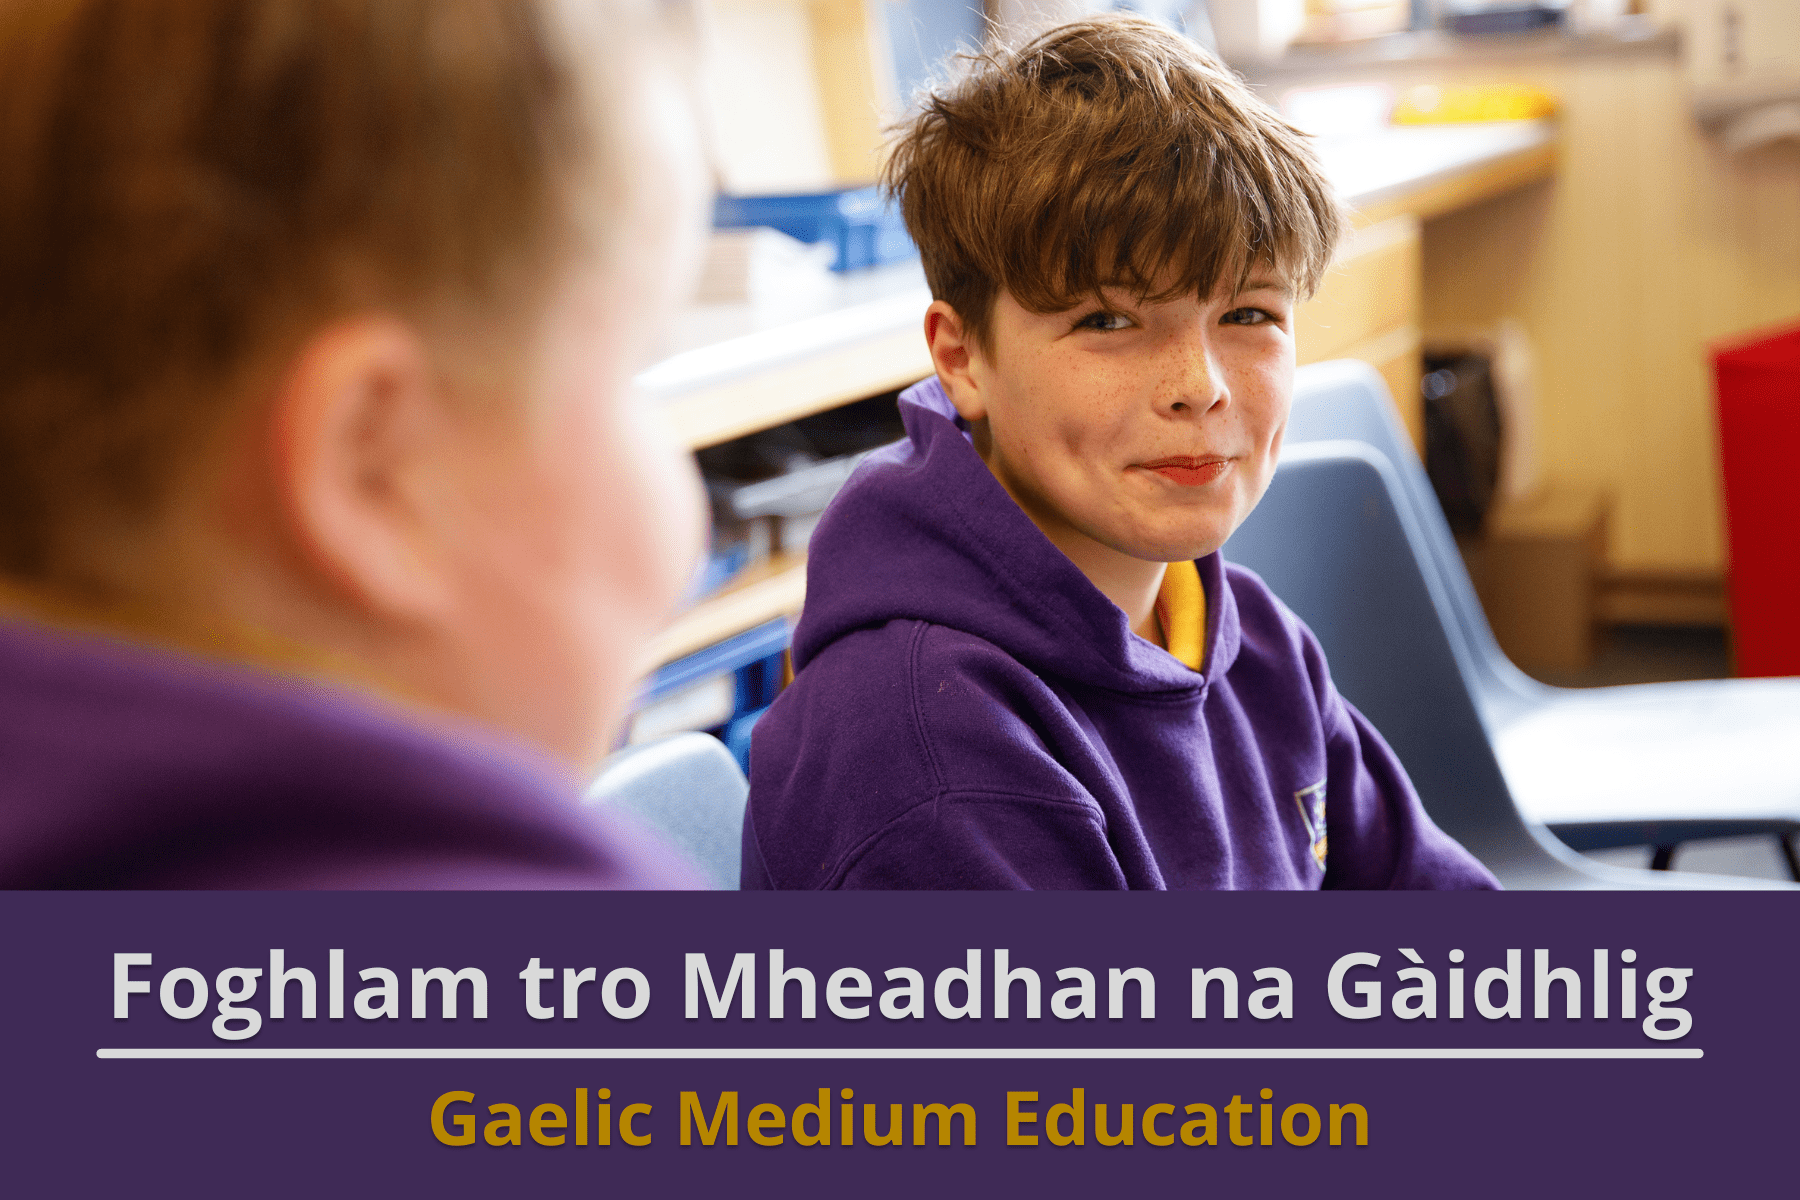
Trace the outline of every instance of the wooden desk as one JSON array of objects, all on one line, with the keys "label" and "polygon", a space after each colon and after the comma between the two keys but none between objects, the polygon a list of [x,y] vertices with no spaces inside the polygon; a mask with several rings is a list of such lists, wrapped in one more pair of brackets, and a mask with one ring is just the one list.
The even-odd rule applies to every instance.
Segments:
[{"label": "wooden desk", "polygon": [[[1324,286],[1295,319],[1300,362],[1339,357],[1363,357],[1385,373],[1417,441],[1423,432],[1418,387],[1421,338],[1419,228],[1421,220],[1545,178],[1554,170],[1557,133],[1550,122],[1509,122],[1490,125],[1399,128],[1319,145],[1326,171],[1358,212],[1355,228]],[[805,302],[774,308],[734,305],[692,310],[678,320],[671,356],[640,375],[637,384],[663,408],[684,443],[697,449],[915,382],[932,371],[921,332],[922,313],[931,300],[918,264],[907,262],[837,279],[831,291]],[[792,554],[754,572],[680,616],[649,648],[650,668],[778,616],[797,614],[804,597],[805,556]]]}]

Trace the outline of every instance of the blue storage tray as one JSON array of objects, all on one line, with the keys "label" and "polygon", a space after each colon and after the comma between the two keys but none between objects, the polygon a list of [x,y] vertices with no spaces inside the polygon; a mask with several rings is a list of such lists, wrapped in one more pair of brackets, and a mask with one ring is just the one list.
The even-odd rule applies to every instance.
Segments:
[{"label": "blue storage tray", "polygon": [[790,635],[786,619],[776,618],[667,665],[656,672],[642,688],[633,707],[637,708],[713,676],[731,672],[739,673],[739,712],[771,703],[776,686],[775,675],[762,666],[770,660],[778,664],[780,655],[787,649]]},{"label": "blue storage tray", "polygon": [[733,715],[724,726],[712,731],[733,754],[742,770],[748,771],[750,735],[755,724],[780,692],[784,655],[791,637],[786,618],[777,618],[663,667],[643,687],[633,705],[634,709],[708,678],[727,673],[734,674],[735,699]]},{"label": "blue storage tray", "polygon": [[719,196],[715,202],[714,225],[719,228],[770,226],[805,243],[830,242],[838,251],[831,269],[842,272],[912,257],[918,252],[906,232],[897,206],[886,199],[877,185],[857,189],[811,194],[753,197]]}]

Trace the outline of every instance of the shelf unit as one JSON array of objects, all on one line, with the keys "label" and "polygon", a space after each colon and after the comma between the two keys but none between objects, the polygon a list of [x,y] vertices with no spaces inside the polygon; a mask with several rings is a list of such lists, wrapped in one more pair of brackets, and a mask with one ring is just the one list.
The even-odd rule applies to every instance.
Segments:
[{"label": "shelf unit", "polygon": [[906,387],[932,371],[920,329],[916,325],[862,340],[853,346],[823,351],[818,356],[778,365],[743,380],[720,383],[679,397],[665,405],[665,413],[678,438],[691,449],[703,448],[870,396]]},{"label": "shelf unit", "polygon": [[646,672],[668,664],[772,619],[797,616],[805,596],[805,554],[781,554],[743,574],[726,588],[683,613],[647,646]]},{"label": "shelf unit", "polygon": [[[922,317],[931,300],[919,265],[914,261],[851,274],[833,281],[831,290],[802,303],[774,309],[745,305],[719,306],[685,314],[675,333],[676,353],[638,377],[637,383],[662,409],[678,438],[691,449],[699,449],[917,382],[933,370],[922,334]],[[651,671],[774,618],[798,616],[805,594],[805,554],[780,554],[678,616],[649,646],[644,670]]]},{"label": "shelf unit", "polygon": [[661,409],[679,439],[695,450],[915,382],[933,370],[922,334],[923,314],[931,299],[920,265],[913,260],[833,277],[827,289],[801,300],[775,305],[721,305],[689,310],[678,319],[670,356],[638,376],[636,383]]}]

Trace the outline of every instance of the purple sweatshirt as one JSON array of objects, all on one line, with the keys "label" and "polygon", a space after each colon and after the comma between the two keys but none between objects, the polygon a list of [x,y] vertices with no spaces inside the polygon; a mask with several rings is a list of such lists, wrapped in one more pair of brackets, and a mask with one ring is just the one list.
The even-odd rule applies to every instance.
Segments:
[{"label": "purple sweatshirt", "polygon": [[870,457],[832,504],[812,540],[806,603],[792,649],[798,676],[754,729],[742,880],[744,888],[1496,888],[1495,878],[1427,818],[1396,756],[1367,721],[1335,692],[1316,639],[1255,575],[1212,554],[1196,563],[1208,601],[1204,670],[1198,674],[1129,629],[1126,617],[1027,518],[982,463],[935,378],[901,396],[909,440]]},{"label": "purple sweatshirt", "polygon": [[580,808],[573,789],[541,757],[467,726],[431,729],[372,700],[295,678],[101,637],[69,634],[10,617],[0,621],[0,888],[598,888],[695,886],[684,867],[637,832]]}]

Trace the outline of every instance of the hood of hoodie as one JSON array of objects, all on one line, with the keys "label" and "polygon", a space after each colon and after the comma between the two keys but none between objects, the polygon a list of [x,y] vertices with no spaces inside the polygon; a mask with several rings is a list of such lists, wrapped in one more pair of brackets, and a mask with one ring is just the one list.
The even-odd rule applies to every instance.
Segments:
[{"label": "hood of hoodie", "polygon": [[1240,647],[1237,613],[1218,553],[1196,561],[1207,600],[1204,670],[1198,674],[1131,630],[1126,616],[1051,542],[1002,488],[982,460],[938,380],[933,376],[901,393],[900,407],[908,437],[866,459],[832,503],[810,541],[806,600],[792,648],[797,671],[840,637],[898,619],[921,620],[981,637],[1043,677],[1120,692],[1169,694],[1202,690],[1229,668]]}]

